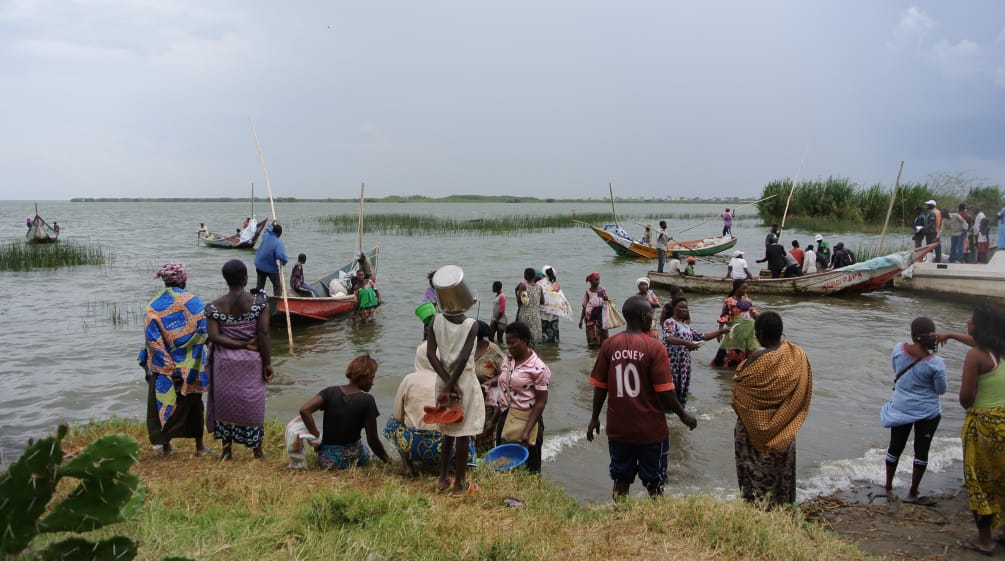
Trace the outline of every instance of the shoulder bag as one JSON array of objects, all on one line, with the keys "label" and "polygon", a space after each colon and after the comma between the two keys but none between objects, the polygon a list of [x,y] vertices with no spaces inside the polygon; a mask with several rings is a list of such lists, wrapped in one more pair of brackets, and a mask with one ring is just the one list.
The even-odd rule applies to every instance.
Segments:
[{"label": "shoulder bag", "polygon": [[[530,411],[525,411],[515,408],[512,390],[512,382],[513,370],[515,367],[515,359],[507,380],[507,391],[509,407],[502,430],[501,437],[503,441],[514,442],[520,442],[522,436],[530,417]],[[537,441],[539,425],[536,422],[529,436],[529,444],[534,445]]]}]

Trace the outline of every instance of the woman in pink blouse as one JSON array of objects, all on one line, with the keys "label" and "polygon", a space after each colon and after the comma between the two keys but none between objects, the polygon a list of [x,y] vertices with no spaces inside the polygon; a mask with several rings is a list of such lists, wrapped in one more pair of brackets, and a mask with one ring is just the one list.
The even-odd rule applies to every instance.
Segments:
[{"label": "woman in pink blouse", "polygon": [[[500,444],[506,442],[503,436],[503,430],[510,411],[515,409],[529,413],[529,419],[518,441],[529,450],[529,457],[525,465],[530,471],[539,473],[541,469],[541,453],[544,429],[543,412],[547,403],[551,374],[549,367],[542,361],[530,346],[531,333],[528,327],[520,322],[515,322],[508,325],[505,331],[506,342],[509,354],[503,362],[498,382],[500,416],[497,422],[497,440]],[[535,425],[537,429],[536,438],[531,438]]]}]

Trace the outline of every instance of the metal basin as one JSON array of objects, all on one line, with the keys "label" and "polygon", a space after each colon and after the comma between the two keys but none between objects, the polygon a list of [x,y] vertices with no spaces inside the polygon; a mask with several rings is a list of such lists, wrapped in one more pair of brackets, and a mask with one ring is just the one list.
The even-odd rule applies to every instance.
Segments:
[{"label": "metal basin", "polygon": [[442,267],[435,272],[432,280],[433,286],[437,293],[441,311],[449,313],[460,313],[469,309],[477,300],[464,278],[464,271],[456,265],[447,265]]}]

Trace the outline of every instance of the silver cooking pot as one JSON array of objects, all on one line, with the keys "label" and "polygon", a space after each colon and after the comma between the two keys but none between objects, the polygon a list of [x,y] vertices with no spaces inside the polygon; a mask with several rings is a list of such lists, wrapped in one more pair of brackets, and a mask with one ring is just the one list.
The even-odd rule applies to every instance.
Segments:
[{"label": "silver cooking pot", "polygon": [[461,313],[469,309],[477,300],[464,278],[464,271],[456,265],[447,265],[438,269],[434,274],[432,281],[433,286],[437,293],[441,311],[449,313]]}]

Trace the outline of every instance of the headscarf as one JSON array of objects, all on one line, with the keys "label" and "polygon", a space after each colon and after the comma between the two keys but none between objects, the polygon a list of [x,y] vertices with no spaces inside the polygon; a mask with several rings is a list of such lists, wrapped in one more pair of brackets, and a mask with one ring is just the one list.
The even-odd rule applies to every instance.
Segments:
[{"label": "headscarf", "polygon": [[589,273],[586,277],[586,282],[590,282],[594,279],[599,280],[600,276],[599,272],[594,271],[594,272]]},{"label": "headscarf", "polygon": [[186,265],[179,263],[168,263],[161,268],[155,276],[154,278],[161,278],[166,286],[178,286],[186,282],[187,276]]},{"label": "headscarf", "polygon": [[650,279],[647,277],[639,277],[636,282],[636,287],[640,284],[644,283],[647,285],[651,285]]}]

